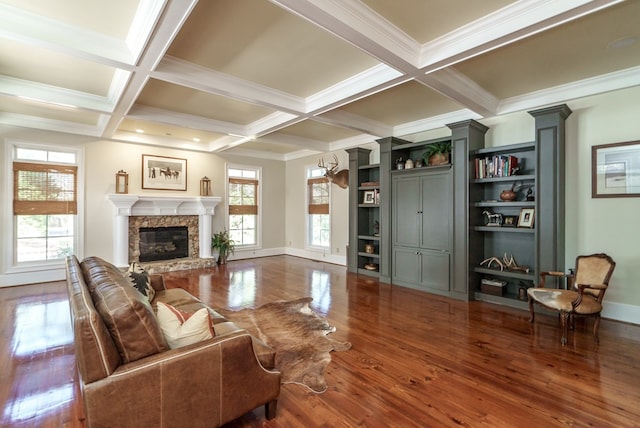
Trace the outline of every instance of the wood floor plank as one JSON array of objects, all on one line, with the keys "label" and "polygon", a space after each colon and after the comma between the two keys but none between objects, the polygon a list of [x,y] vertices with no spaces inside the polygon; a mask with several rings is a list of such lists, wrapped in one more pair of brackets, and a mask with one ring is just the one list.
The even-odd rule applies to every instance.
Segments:
[{"label": "wood floor plank", "polygon": [[[227,427],[485,427],[564,426],[640,427],[640,326],[602,320],[599,345],[593,341],[590,322],[578,321],[566,347],[561,346],[557,317],[539,314],[531,325],[528,312],[481,302],[463,302],[378,282],[370,277],[349,274],[344,267],[287,256],[278,256],[251,260],[231,261],[226,266],[165,274],[167,286],[184,288],[215,308],[241,309],[279,300],[289,300],[312,295],[312,307],[337,327],[333,339],[352,342],[352,350],[334,353],[325,374],[329,388],[319,395],[297,384],[283,384],[276,418],[267,422],[262,407],[230,423]],[[0,289],[0,400],[3,404],[0,427],[83,427],[83,415],[70,330],[67,298],[63,282]]]}]

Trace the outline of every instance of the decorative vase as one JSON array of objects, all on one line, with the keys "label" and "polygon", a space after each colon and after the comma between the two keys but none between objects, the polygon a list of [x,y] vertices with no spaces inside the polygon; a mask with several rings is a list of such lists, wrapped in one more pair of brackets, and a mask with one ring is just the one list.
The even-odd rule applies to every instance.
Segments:
[{"label": "decorative vase", "polygon": [[508,201],[506,202],[512,201],[516,199],[516,192],[510,189],[506,189],[501,192],[499,196],[502,201]]},{"label": "decorative vase", "polygon": [[448,153],[439,153],[432,155],[428,160],[428,165],[433,166],[441,165],[445,165],[450,163],[450,154]]}]

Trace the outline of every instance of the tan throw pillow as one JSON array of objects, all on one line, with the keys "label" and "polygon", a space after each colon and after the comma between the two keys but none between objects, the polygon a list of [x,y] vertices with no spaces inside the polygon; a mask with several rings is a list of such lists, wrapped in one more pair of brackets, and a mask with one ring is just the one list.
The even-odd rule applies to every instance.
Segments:
[{"label": "tan throw pillow", "polygon": [[155,295],[155,290],[151,284],[150,277],[147,271],[137,262],[132,262],[129,267],[127,271],[126,275],[130,282],[132,286],[140,292],[144,296],[149,300],[147,301],[152,301]]},{"label": "tan throw pillow", "polygon": [[215,335],[207,308],[203,308],[192,314],[187,313],[162,302],[157,302],[157,316],[160,327],[170,348],[177,348],[213,338]]}]

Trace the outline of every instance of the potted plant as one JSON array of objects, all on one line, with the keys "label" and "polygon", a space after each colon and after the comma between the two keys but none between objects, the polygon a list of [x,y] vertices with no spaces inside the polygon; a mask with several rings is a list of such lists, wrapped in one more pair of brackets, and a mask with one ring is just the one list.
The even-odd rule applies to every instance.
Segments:
[{"label": "potted plant", "polygon": [[443,141],[441,142],[437,142],[430,144],[425,147],[425,152],[423,153],[423,157],[425,164],[432,166],[439,165],[444,165],[450,163],[451,141]]},{"label": "potted plant", "polygon": [[223,231],[215,233],[212,238],[211,245],[212,249],[218,250],[218,264],[225,264],[229,255],[234,253],[235,247],[235,241],[229,237],[229,233],[225,228]]}]

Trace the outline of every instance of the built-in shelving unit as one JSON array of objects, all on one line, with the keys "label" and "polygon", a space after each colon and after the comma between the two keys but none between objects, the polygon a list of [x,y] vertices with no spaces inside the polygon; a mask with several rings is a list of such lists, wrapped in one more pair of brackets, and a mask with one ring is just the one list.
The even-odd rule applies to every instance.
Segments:
[{"label": "built-in shelving unit", "polygon": [[[470,283],[476,299],[526,308],[526,288],[535,285],[541,271],[564,270],[564,122],[570,111],[565,105],[529,112],[535,119],[535,141],[510,145],[479,149],[471,152],[472,163],[469,182],[470,191],[469,212]],[[478,178],[477,167],[492,163],[491,169],[508,176],[493,176]],[[495,169],[494,161],[503,166],[507,160],[517,159],[518,168],[513,175],[506,175],[511,171]],[[508,225],[489,225],[486,213],[499,214],[502,223],[509,216],[516,221]],[[518,266],[516,270],[494,263],[489,267],[488,261],[492,256],[501,261],[513,259]],[[516,200],[503,202],[500,197],[501,192],[515,186]],[[522,210],[533,211],[533,224],[524,226],[520,221]],[[489,286],[492,281],[503,286]]]}]

